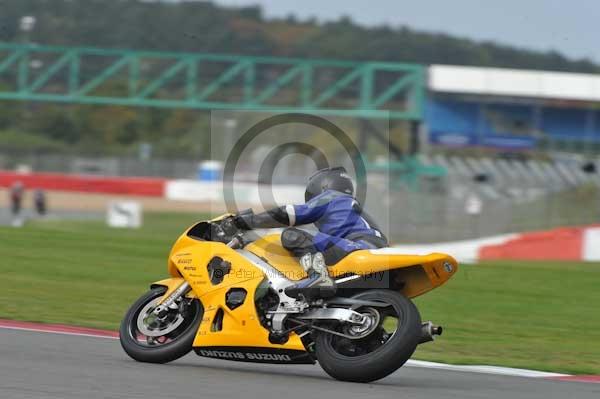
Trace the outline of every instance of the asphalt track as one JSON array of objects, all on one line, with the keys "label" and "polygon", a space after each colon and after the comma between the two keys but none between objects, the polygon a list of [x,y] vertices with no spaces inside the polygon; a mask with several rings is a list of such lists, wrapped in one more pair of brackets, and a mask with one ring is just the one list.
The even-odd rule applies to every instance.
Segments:
[{"label": "asphalt track", "polygon": [[415,367],[405,367],[387,378],[372,384],[343,383],[331,379],[317,366],[285,366],[246,364],[200,358],[192,354],[168,365],[155,365],[138,363],[129,359],[122,350],[117,340],[112,339],[0,329],[0,399],[53,398],[59,399],[118,398],[222,398],[226,399],[239,398],[282,399],[309,398],[424,398],[480,398],[501,399],[510,398],[571,399],[600,398],[600,384],[590,384],[431,369]]}]

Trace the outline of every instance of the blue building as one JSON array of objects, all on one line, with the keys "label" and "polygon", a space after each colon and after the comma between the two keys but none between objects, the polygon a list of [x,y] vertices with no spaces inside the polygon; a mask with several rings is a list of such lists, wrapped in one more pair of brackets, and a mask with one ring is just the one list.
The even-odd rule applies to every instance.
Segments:
[{"label": "blue building", "polygon": [[486,68],[444,66],[431,66],[429,72],[429,96],[426,106],[426,123],[430,144],[448,147],[466,147],[471,146],[510,150],[555,149],[578,151],[597,151],[600,147],[600,77],[593,75]]}]

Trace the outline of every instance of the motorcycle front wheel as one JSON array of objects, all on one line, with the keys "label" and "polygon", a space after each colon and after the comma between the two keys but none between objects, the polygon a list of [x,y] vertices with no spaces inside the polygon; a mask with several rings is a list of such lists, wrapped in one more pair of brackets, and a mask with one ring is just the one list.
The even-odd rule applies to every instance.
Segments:
[{"label": "motorcycle front wheel", "polygon": [[166,291],[165,287],[159,287],[151,290],[138,299],[129,309],[122,320],[119,333],[120,343],[127,354],[133,359],[141,362],[158,363],[166,363],[178,359],[191,351],[194,339],[203,315],[203,309],[199,300],[184,298],[177,309],[170,309],[167,315],[160,318],[155,316],[152,312]]},{"label": "motorcycle front wheel", "polygon": [[338,380],[354,382],[371,382],[385,377],[400,368],[413,354],[420,340],[421,330],[421,318],[416,306],[408,299],[398,292],[387,290],[373,290],[360,293],[352,298],[379,302],[388,306],[374,307],[362,307],[355,310],[365,316],[365,325],[358,326],[336,323],[327,324],[327,329],[334,331],[345,336],[336,335],[325,331],[314,331],[315,351],[319,364],[329,375]]}]

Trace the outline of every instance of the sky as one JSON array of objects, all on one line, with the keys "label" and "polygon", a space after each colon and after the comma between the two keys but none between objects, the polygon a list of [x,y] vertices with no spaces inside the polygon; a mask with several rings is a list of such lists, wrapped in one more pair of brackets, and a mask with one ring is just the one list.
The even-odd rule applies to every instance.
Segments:
[{"label": "sky", "polygon": [[292,13],[301,19],[316,17],[319,21],[335,20],[344,15],[350,16],[355,22],[368,26],[384,24],[395,26],[405,25],[418,30],[446,33],[477,40],[492,40],[505,44],[537,50],[556,50],[571,58],[589,58],[600,63],[600,0],[505,0],[499,1],[477,0],[292,0],[213,0],[218,4],[232,6],[260,4],[266,17],[284,17]]}]

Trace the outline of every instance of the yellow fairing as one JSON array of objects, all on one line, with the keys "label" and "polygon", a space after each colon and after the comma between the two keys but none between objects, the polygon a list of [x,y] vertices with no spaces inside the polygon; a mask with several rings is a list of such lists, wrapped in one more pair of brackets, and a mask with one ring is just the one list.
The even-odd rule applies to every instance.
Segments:
[{"label": "yellow fairing", "polygon": [[[231,346],[273,348],[302,351],[306,350],[300,339],[295,333],[291,334],[288,341],[283,345],[269,343],[268,332],[260,323],[255,306],[255,296],[256,290],[263,280],[261,277],[236,284],[236,288],[244,288],[247,292],[247,298],[240,307],[230,310],[225,303],[226,288],[213,291],[200,298],[205,306],[204,317],[194,342],[194,347],[227,347]],[[216,331],[215,321],[220,308],[223,312],[222,317],[222,327],[220,331]]]},{"label": "yellow fairing", "polygon": [[458,266],[454,258],[446,254],[436,253],[422,256],[416,255],[404,255],[396,253],[392,247],[374,250],[362,250],[351,253],[334,266],[329,269],[331,274],[338,276],[349,274],[358,274],[364,276],[371,275],[390,270],[389,283],[391,287],[398,285],[400,291],[407,297],[412,298],[429,291],[443,284],[456,273]]},{"label": "yellow fairing", "polygon": [[[195,295],[200,299],[204,307],[204,315],[194,343],[194,347],[214,347],[235,346],[273,348],[304,351],[304,346],[297,335],[291,333],[289,341],[282,345],[269,343],[268,332],[260,323],[255,305],[255,296],[257,288],[265,278],[264,273],[245,258],[222,243],[195,240],[184,235],[179,238],[170,255],[169,269],[171,274],[178,274],[189,282]],[[216,285],[211,284],[207,266],[213,257],[218,257],[231,264],[231,269],[229,273],[224,275],[222,282]],[[232,310],[226,306],[226,295],[230,288],[243,288],[247,294],[245,301],[242,305]],[[220,309],[223,313],[221,330],[217,331],[216,318]]]},{"label": "yellow fairing", "polygon": [[269,264],[277,269],[289,279],[297,281],[307,277],[306,273],[299,263],[296,258],[291,255],[289,251],[282,247],[279,233],[270,235],[268,235],[246,246],[247,250],[264,259],[267,259]]}]

